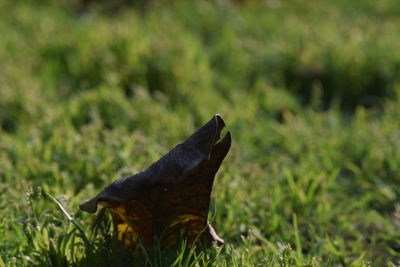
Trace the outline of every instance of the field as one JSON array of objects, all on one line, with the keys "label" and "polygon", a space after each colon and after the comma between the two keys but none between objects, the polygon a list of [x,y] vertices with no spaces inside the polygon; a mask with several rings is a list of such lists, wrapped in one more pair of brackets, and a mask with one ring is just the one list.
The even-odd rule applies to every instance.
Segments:
[{"label": "field", "polygon": [[[0,0],[0,40],[0,230],[0,266],[179,266],[399,266],[400,258],[400,6],[397,0],[319,1],[294,0],[238,1],[156,1],[136,1],[133,6],[129,1]],[[168,250],[153,249],[146,254],[133,252],[114,241],[108,215],[96,222],[96,216],[79,211],[78,203],[94,196],[113,180],[142,170],[187,137],[216,113],[222,115],[232,135],[232,147],[215,180],[209,218],[227,244],[199,251],[183,242]],[[74,223],[67,219],[68,212]]]}]

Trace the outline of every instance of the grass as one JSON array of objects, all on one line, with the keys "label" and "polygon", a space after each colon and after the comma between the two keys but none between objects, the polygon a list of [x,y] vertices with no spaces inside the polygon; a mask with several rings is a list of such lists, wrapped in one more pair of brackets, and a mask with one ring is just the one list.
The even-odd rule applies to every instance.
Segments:
[{"label": "grass", "polygon": [[[22,0],[12,3],[0,0],[0,10],[9,15],[0,17],[0,172],[0,266],[124,266],[145,264],[156,266],[396,266],[400,257],[400,143],[398,107],[400,103],[399,9],[396,0],[344,2],[275,1],[239,3],[215,1],[165,3],[161,0],[143,10],[127,6],[108,13],[99,4],[87,7],[66,6],[64,1],[37,1]],[[222,114],[232,135],[233,146],[215,180],[210,218],[227,245],[200,250],[186,245],[185,241],[168,250],[155,249],[144,254],[124,248],[113,240],[111,223],[107,214],[99,218],[79,211],[78,203],[91,197],[115,179],[142,170],[192,133],[215,113]]]}]

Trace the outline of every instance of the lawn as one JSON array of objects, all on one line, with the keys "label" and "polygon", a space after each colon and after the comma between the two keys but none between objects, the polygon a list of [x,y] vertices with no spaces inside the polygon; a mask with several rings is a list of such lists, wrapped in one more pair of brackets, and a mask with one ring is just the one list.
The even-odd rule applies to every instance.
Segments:
[{"label": "lawn", "polygon": [[[145,1],[131,1],[0,0],[0,90],[0,266],[213,266],[397,266],[400,262],[400,47],[400,7],[397,0],[321,1],[294,0],[240,1],[176,1],[154,0],[147,6]],[[115,179],[143,170],[186,138],[217,113],[222,115],[232,136],[232,147],[215,179],[209,219],[225,242],[224,246],[199,249],[188,246],[184,240],[172,248],[161,250],[157,247],[144,253],[125,248],[113,239],[109,213],[98,217],[79,210],[79,203],[94,196]]]}]

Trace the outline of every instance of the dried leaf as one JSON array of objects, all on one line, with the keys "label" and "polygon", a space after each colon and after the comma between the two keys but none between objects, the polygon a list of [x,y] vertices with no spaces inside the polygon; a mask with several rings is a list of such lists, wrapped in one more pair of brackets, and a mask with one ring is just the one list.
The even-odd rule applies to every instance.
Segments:
[{"label": "dried leaf", "polygon": [[104,189],[101,193],[92,199],[80,204],[81,209],[91,213],[95,213],[99,204],[110,210],[113,216],[118,239],[129,245],[135,244],[141,240],[149,247],[153,246],[154,240],[161,240],[161,247],[167,247],[173,244],[184,235],[190,243],[201,241],[223,243],[207,220],[210,202],[210,197],[215,175],[231,146],[231,137],[229,132],[219,142],[221,131],[225,125],[221,116],[215,115],[212,119],[191,136],[183,143],[178,145],[156,162],[142,172],[115,181]]}]

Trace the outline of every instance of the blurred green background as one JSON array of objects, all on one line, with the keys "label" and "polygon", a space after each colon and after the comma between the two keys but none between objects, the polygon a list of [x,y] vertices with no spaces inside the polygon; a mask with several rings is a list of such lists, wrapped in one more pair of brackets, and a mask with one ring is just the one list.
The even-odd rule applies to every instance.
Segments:
[{"label": "blurred green background", "polygon": [[[188,136],[217,112],[223,116],[233,137],[233,146],[215,181],[210,218],[227,245],[202,254],[185,256],[195,266],[298,266],[396,266],[400,257],[400,6],[398,0],[317,1],[295,0],[234,1],[98,0],[0,0],[0,151],[0,266],[67,266],[74,265],[123,266],[116,261],[125,257],[114,250],[108,253],[104,235],[92,234],[91,245],[86,244],[56,205],[44,192],[57,197],[89,235],[95,217],[78,211],[78,203],[93,196],[114,179],[142,170]],[[168,257],[161,252],[159,261],[150,261],[152,266],[186,266],[178,255]]]}]

